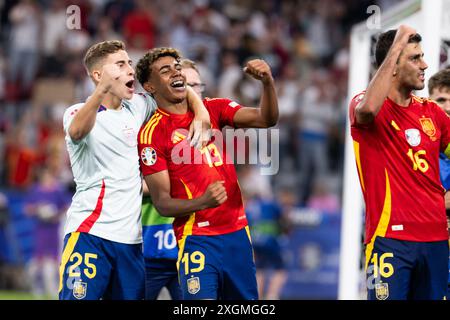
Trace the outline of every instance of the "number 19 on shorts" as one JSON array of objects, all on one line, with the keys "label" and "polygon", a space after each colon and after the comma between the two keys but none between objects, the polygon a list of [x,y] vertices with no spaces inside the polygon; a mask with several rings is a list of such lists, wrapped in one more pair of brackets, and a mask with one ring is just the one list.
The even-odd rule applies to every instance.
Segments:
[{"label": "number 19 on shorts", "polygon": [[205,265],[205,256],[202,252],[198,251],[195,251],[191,253],[187,252],[183,254],[183,259],[182,257],[181,261],[184,266],[184,270],[185,274],[200,272],[204,269]]}]

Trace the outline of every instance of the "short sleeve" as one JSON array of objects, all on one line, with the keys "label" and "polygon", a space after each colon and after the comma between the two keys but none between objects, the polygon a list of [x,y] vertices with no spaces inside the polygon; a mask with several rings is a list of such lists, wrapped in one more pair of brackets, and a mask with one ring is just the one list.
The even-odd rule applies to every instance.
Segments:
[{"label": "short sleeve", "polygon": [[445,154],[449,159],[450,157],[450,119],[448,115],[438,106],[433,102],[432,102],[435,106],[435,113],[440,125],[441,134],[441,138],[440,151],[445,153]]},{"label": "short sleeve", "polygon": [[138,136],[138,146],[139,160],[141,171],[144,176],[153,174],[168,169],[168,165],[167,160],[165,156],[164,147],[156,142],[163,140],[161,139],[153,138],[151,144],[145,137],[141,135],[142,131],[145,127],[145,125],[141,127],[141,131]]},{"label": "short sleeve", "polygon": [[356,123],[356,118],[355,111],[356,107],[364,97],[364,92],[362,92],[355,96],[351,101],[349,107],[349,118],[351,126],[359,126],[357,122]]},{"label": "short sleeve", "polygon": [[135,110],[138,115],[140,120],[142,124],[148,121],[155,111],[157,107],[156,101],[154,99],[150,94],[146,93],[139,93],[133,95],[132,99],[128,100],[130,104]]},{"label": "short sleeve", "polygon": [[220,128],[227,126],[235,127],[234,120],[234,116],[238,110],[242,108],[238,103],[229,99],[224,99],[220,98],[210,99],[206,98],[204,101],[209,108],[209,112],[218,116]]},{"label": "short sleeve", "polygon": [[78,141],[73,140],[70,136],[68,132],[70,126],[76,114],[84,105],[83,103],[79,103],[72,106],[68,108],[65,112],[63,116],[63,129],[67,140],[68,138],[72,143],[77,144],[78,144],[86,139],[86,137]]}]

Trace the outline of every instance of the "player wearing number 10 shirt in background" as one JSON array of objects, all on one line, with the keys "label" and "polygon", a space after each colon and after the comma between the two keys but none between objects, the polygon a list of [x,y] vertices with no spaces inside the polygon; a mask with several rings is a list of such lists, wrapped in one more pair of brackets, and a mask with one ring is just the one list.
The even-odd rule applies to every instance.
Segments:
[{"label": "player wearing number 10 shirt in background", "polygon": [[380,35],[376,47],[376,60],[379,68],[366,91],[354,97],[350,104],[351,135],[354,141],[354,148],[357,167],[366,206],[366,268],[368,299],[444,299],[447,287],[448,238],[444,198],[444,191],[439,178],[439,151],[450,156],[450,119],[434,102],[414,96],[411,91],[424,88],[424,71],[427,67],[420,44],[421,38],[412,27],[401,25],[398,30],[388,31]]},{"label": "player wearing number 10 shirt in background", "polygon": [[[257,288],[252,250],[244,208],[235,170],[231,160],[225,158],[226,148],[221,149],[223,136],[215,135],[208,145],[200,151],[187,147],[185,139],[186,129],[192,121],[192,113],[186,109],[184,88],[186,83],[185,75],[181,72],[180,54],[173,48],[156,48],[148,52],[137,64],[137,76],[146,91],[152,93],[159,106],[151,120],[140,129],[138,147],[140,154],[141,168],[155,206],[162,215],[175,217],[174,228],[179,248],[178,270],[183,299],[257,299]],[[272,77],[269,66],[263,60],[253,60],[248,62],[246,72],[262,82],[261,108],[246,108],[228,99],[204,99],[204,103],[209,112],[213,129],[221,130],[226,125],[237,127],[267,127],[275,124],[278,117],[278,106]],[[190,163],[182,162],[188,158]]]}]

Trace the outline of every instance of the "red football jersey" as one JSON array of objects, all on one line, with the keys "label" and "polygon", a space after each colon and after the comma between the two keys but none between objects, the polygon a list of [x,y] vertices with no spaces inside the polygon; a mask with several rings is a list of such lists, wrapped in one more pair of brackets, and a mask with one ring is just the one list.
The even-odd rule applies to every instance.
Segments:
[{"label": "red football jersey", "polygon": [[[176,198],[189,199],[196,198],[202,195],[210,183],[221,180],[225,181],[224,186],[227,192],[228,199],[220,206],[195,212],[188,216],[176,218],[173,224],[175,235],[179,241],[183,235],[216,235],[230,233],[248,226],[234,164],[226,156],[225,139],[221,136],[214,136],[208,144],[200,151],[190,146],[186,138],[189,127],[194,117],[193,113],[189,111],[185,114],[177,114],[169,113],[164,110],[158,109],[148,123],[143,125],[138,136],[138,145],[141,169],[144,176],[156,173],[165,170],[169,171],[171,186],[171,197]],[[206,98],[203,102],[210,115],[212,127],[217,134],[225,125],[234,126],[233,118],[235,113],[242,107],[235,102],[227,99],[212,99]]]},{"label": "red football jersey", "polygon": [[351,99],[349,112],[351,124],[351,133],[354,143],[354,149],[359,178],[366,206],[366,234],[365,243],[369,243],[374,236],[421,242],[448,240],[446,216],[444,201],[444,190],[439,179],[439,151],[450,155],[450,118],[431,100],[418,98],[412,94],[409,107],[399,106],[387,98],[373,122],[367,125],[356,124],[355,107],[364,97],[364,92]]}]

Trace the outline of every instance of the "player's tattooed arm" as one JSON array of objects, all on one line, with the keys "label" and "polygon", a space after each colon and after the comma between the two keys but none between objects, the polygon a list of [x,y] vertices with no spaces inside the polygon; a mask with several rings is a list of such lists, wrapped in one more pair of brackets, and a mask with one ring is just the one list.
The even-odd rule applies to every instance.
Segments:
[{"label": "player's tattooed arm", "polygon": [[167,170],[164,170],[153,174],[145,176],[145,180],[150,191],[150,194],[154,205],[160,214],[161,215],[167,217],[180,217],[191,214],[196,211],[219,206],[227,200],[227,194],[222,181],[217,181],[210,184],[202,196],[192,199],[180,199],[172,198],[170,193],[171,187],[169,174]]},{"label": "player's tattooed arm", "polygon": [[397,63],[402,51],[407,44],[411,36],[416,35],[416,30],[406,25],[401,25],[398,29],[391,47],[388,52],[383,62],[370,82],[363,98],[360,103],[356,106],[355,111],[356,122],[360,124],[367,124],[373,121],[380,110],[391,88],[393,80],[396,75]]}]

